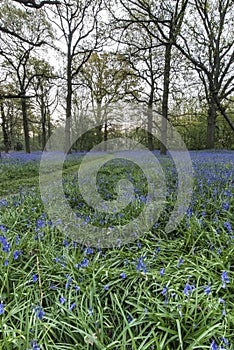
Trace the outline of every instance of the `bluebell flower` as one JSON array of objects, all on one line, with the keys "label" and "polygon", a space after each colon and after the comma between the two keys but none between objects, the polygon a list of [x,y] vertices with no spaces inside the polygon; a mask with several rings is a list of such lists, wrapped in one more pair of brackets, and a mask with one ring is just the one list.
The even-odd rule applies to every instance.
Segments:
[{"label": "bluebell flower", "polygon": [[66,302],[66,297],[65,299],[62,295],[59,299],[59,301],[62,305],[63,304]]},{"label": "bluebell flower", "polygon": [[229,343],[228,339],[224,338],[226,337],[222,337],[220,338],[221,342],[222,342],[226,345],[230,344]]},{"label": "bluebell flower", "polygon": [[44,227],[46,224],[45,220],[43,218],[39,218],[38,220],[37,218],[36,225],[37,229]]},{"label": "bluebell flower", "polygon": [[76,285],[75,287],[74,287],[76,291],[79,291],[80,289],[80,287]]},{"label": "bluebell flower", "polygon": [[161,249],[159,248],[161,247],[157,247],[155,250],[155,253],[159,253]]},{"label": "bluebell flower", "polygon": [[15,260],[17,260],[22,253],[22,251],[16,250],[15,250],[13,254],[14,261]]},{"label": "bluebell flower", "polygon": [[42,307],[41,306],[37,306],[35,309],[36,314],[39,320],[42,320],[45,314],[45,313]]},{"label": "bluebell flower", "polygon": [[211,291],[211,287],[209,286],[205,287],[204,286],[204,291],[206,295],[209,295]]},{"label": "bluebell flower", "polygon": [[129,315],[128,313],[127,318],[128,323],[131,323],[133,319],[131,315]]},{"label": "bluebell flower", "polygon": [[223,283],[222,287],[225,288],[226,288],[226,284],[230,282],[228,276],[227,277],[227,272],[225,271],[223,271],[221,278]]},{"label": "bluebell flower", "polygon": [[126,278],[126,275],[123,271],[121,274],[120,272],[120,276],[123,280],[124,279]]},{"label": "bluebell flower", "polygon": [[227,211],[228,209],[229,211],[230,204],[227,202],[226,202],[222,204],[222,208]]},{"label": "bluebell flower", "polygon": [[232,226],[230,222],[226,221],[225,223],[224,221],[224,226],[227,230],[229,234],[230,233],[232,232]]},{"label": "bluebell flower", "polygon": [[20,240],[20,236],[18,234],[15,239],[16,246],[17,245],[19,245]]},{"label": "bluebell flower", "polygon": [[68,240],[64,239],[63,242],[63,246],[68,247],[69,247],[70,243],[69,244]]},{"label": "bluebell flower", "polygon": [[161,294],[165,296],[167,294],[168,288],[166,287],[165,286],[162,290]]},{"label": "bluebell flower", "polygon": [[74,309],[76,307],[76,303],[75,302],[71,304],[69,308],[70,311]]},{"label": "bluebell flower", "polygon": [[95,253],[94,252],[93,248],[89,247],[87,247],[85,251],[85,254],[88,255]]},{"label": "bluebell flower", "polygon": [[144,260],[144,257],[140,257],[139,259],[138,257],[138,260],[136,268],[138,272],[143,271],[143,273],[146,273],[146,266],[143,260]]},{"label": "bluebell flower", "polygon": [[195,287],[192,285],[191,285],[187,282],[184,288],[184,291],[183,291],[186,296],[189,296],[192,292]]},{"label": "bluebell flower", "polygon": [[0,231],[1,231],[5,233],[7,230],[5,225],[0,225]]},{"label": "bluebell flower", "polygon": [[183,264],[184,261],[181,257],[177,265],[178,267]]},{"label": "bluebell flower", "polygon": [[89,260],[85,258],[86,259],[83,259],[80,263],[75,265],[76,268],[80,268],[80,267],[84,268],[88,266],[89,264]]},{"label": "bluebell flower", "polygon": [[213,340],[210,346],[210,349],[213,350],[218,350],[218,346],[214,340]]},{"label": "bluebell flower", "polygon": [[37,282],[38,278],[39,277],[35,274],[32,275],[32,280],[33,282]]},{"label": "bluebell flower", "polygon": [[32,340],[34,341],[31,341],[30,346],[31,344],[31,349],[34,350],[40,350],[40,346],[38,344],[36,340]]},{"label": "bluebell flower", "polygon": [[10,251],[10,244],[7,240],[6,237],[2,236],[0,236],[0,242],[2,245],[2,250],[7,253],[11,252]]},{"label": "bluebell flower", "polygon": [[163,267],[160,271],[160,276],[163,276],[165,272],[165,269]]},{"label": "bluebell flower", "polygon": [[8,204],[7,200],[5,199],[0,199],[0,206],[7,206]]},{"label": "bluebell flower", "polygon": [[4,266],[8,266],[9,264],[9,260],[7,258],[4,262]]},{"label": "bluebell flower", "polygon": [[70,286],[72,282],[72,278],[68,275],[66,275],[67,279],[67,281],[65,285],[65,287],[67,290]]},{"label": "bluebell flower", "polygon": [[105,285],[104,288],[105,291],[109,290],[109,286],[107,285]]},{"label": "bluebell flower", "polygon": [[89,315],[92,315],[93,314],[93,310],[91,306],[90,305],[88,309]]},{"label": "bluebell flower", "polygon": [[5,311],[5,309],[4,308],[5,306],[2,301],[0,304],[0,315],[2,315]]}]

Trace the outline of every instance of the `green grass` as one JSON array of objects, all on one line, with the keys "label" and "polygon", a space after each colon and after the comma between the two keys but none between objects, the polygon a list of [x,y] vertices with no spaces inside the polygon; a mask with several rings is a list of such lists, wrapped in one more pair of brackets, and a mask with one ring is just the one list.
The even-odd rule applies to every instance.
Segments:
[{"label": "green grass", "polygon": [[[176,350],[209,349],[213,341],[225,349],[234,349],[234,296],[234,247],[232,234],[227,223],[233,226],[233,190],[230,177],[228,172],[233,169],[229,163],[198,163],[191,211],[180,224],[175,232],[165,235],[164,228],[175,199],[174,191],[176,184],[170,160],[162,160],[163,165],[167,170],[167,184],[171,190],[168,194],[166,207],[157,225],[150,230],[146,230],[137,240],[127,245],[108,249],[87,248],[65,236],[52,224],[44,211],[38,188],[38,163],[3,166],[1,174],[6,182],[1,190],[2,194],[17,191],[22,184],[27,185],[27,189],[22,188],[20,194],[7,197],[8,203],[2,202],[0,214],[0,250],[0,300],[4,305],[4,311],[0,316],[0,350],[33,349],[31,341],[36,340],[40,350],[96,349],[143,350],[149,349]],[[77,208],[77,204],[82,203],[82,197],[75,183],[78,164],[67,162],[64,171],[65,191],[73,208],[85,217],[94,215],[87,205]],[[116,198],[115,182],[127,173],[124,164],[117,166],[110,164],[101,169],[99,176],[100,192],[103,198]],[[139,169],[128,165],[140,195],[145,195],[147,188],[144,177]],[[126,221],[132,217],[135,204],[123,212]],[[222,274],[226,270],[229,281],[223,287]],[[38,318],[36,307],[41,307],[44,313],[42,320]],[[75,303],[74,308],[69,309]]]}]

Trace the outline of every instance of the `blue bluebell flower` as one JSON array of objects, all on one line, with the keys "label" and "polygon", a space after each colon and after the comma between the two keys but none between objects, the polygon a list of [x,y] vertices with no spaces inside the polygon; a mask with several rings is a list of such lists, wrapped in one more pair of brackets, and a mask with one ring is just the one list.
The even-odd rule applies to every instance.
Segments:
[{"label": "blue bluebell flower", "polygon": [[127,318],[128,323],[131,323],[133,319],[131,315],[129,314],[128,313]]},{"label": "blue bluebell flower", "polygon": [[121,274],[120,272],[120,276],[123,280],[124,279],[126,278],[126,275],[123,271]]},{"label": "blue bluebell flower", "polygon": [[143,273],[146,273],[146,266],[143,260],[144,260],[144,257],[142,257],[138,258],[138,259],[136,268],[138,272],[143,271]]},{"label": "blue bluebell flower", "polygon": [[38,344],[36,340],[32,340],[34,341],[31,341],[30,346],[31,344],[31,349],[34,350],[40,350],[40,346]]},{"label": "blue bluebell flower", "polygon": [[195,287],[192,285],[191,285],[187,282],[184,288],[184,291],[183,291],[186,296],[189,296],[192,292]]},{"label": "blue bluebell flower", "polygon": [[65,285],[66,290],[67,289],[71,286],[72,280],[72,278],[68,275],[66,275],[67,279],[67,281]]},{"label": "blue bluebell flower", "polygon": [[210,346],[210,349],[213,350],[218,350],[218,346],[214,340],[213,340]]},{"label": "blue bluebell flower", "polygon": [[59,299],[59,301],[62,305],[63,304],[66,302],[66,297],[65,299],[62,295]]},{"label": "blue bluebell flower", "polygon": [[41,306],[37,306],[35,309],[36,314],[39,320],[42,320],[45,314],[45,313],[42,307]]},{"label": "blue bluebell flower", "polygon": [[227,230],[229,234],[230,233],[232,232],[232,226],[230,222],[226,221],[225,223],[224,221],[224,226]]},{"label": "blue bluebell flower", "polygon": [[38,278],[38,275],[34,274],[32,276],[32,280],[33,282],[37,282]]},{"label": "blue bluebell flower", "polygon": [[68,247],[69,247],[70,243],[69,244],[68,240],[64,239],[63,242],[63,246]]},{"label": "blue bluebell flower", "polygon": [[7,253],[11,252],[10,251],[10,244],[7,240],[5,236],[0,236],[0,242],[2,245],[2,250]]},{"label": "blue bluebell flower", "polygon": [[5,309],[4,308],[5,306],[2,301],[0,304],[0,315],[2,315],[5,311]]},{"label": "blue bluebell flower", "polygon": [[205,287],[204,286],[204,291],[206,295],[209,295],[211,291],[211,287],[209,286]]},{"label": "blue bluebell flower", "polygon": [[227,277],[227,272],[225,271],[223,271],[221,278],[223,283],[222,287],[225,288],[226,288],[226,284],[230,282],[228,276]]},{"label": "blue bluebell flower", "polygon": [[76,303],[74,301],[69,307],[69,309],[70,311],[74,309],[76,307]]},{"label": "blue bluebell flower", "polygon": [[177,265],[178,267],[183,264],[184,261],[183,258],[180,258],[180,259]]},{"label": "blue bluebell flower", "polygon": [[160,276],[163,276],[165,272],[165,268],[161,268],[160,271]]},{"label": "blue bluebell flower", "polygon": [[22,251],[18,250],[16,250],[13,252],[13,256],[14,260],[17,260],[18,259],[21,254],[22,256]]},{"label": "blue bluebell flower", "polygon": [[94,251],[92,247],[87,247],[85,251],[86,256],[87,255],[90,255],[94,253]]},{"label": "blue bluebell flower", "polygon": [[20,236],[18,234],[15,239],[16,246],[17,245],[19,245],[20,240]]}]

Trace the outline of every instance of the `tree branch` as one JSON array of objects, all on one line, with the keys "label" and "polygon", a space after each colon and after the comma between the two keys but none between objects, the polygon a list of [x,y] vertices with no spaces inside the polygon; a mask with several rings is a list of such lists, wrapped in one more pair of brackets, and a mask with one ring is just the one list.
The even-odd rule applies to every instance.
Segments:
[{"label": "tree branch", "polygon": [[46,0],[38,2],[39,1],[33,0],[12,0],[14,1],[25,6],[32,8],[39,9],[43,7],[45,5],[57,5],[61,4],[61,2],[56,0]]}]

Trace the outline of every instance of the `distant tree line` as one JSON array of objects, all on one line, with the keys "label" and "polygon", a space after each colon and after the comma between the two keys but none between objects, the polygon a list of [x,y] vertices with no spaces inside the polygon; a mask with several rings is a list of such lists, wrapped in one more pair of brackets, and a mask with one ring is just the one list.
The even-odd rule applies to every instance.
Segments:
[{"label": "distant tree line", "polygon": [[[73,149],[90,149],[96,144],[111,138],[123,135],[134,138],[151,149],[159,148],[162,154],[166,153],[168,140],[171,136],[171,125],[177,128],[189,149],[234,148],[234,76],[233,72],[234,64],[234,4],[232,0],[151,0],[108,0],[58,0],[39,1],[33,0],[2,0],[0,6],[0,124],[0,148],[6,152],[12,149],[23,150],[29,153],[34,149],[45,149],[46,143],[56,126],[63,120],[65,121],[64,149],[69,152],[72,133],[78,130],[82,135],[82,128],[95,121],[96,127],[83,135],[73,146]],[[133,103],[142,106],[146,112],[134,120],[134,127],[120,126],[121,122],[121,113],[116,113],[114,106]],[[154,137],[156,128],[161,133],[161,143]]]}]

